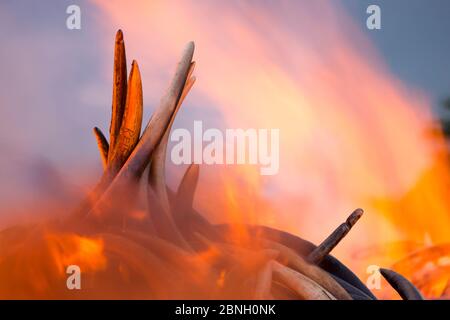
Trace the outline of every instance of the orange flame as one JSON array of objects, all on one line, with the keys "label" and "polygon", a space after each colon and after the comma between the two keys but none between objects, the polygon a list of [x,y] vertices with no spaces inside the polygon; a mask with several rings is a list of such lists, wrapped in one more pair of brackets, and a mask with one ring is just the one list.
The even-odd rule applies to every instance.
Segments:
[{"label": "orange flame", "polygon": [[[170,69],[184,42],[196,40],[197,84],[176,119],[205,121],[205,126],[235,128],[280,128],[280,172],[274,176],[262,177],[255,166],[203,166],[195,206],[213,222],[227,222],[237,224],[230,231],[235,243],[247,244],[250,240],[242,223],[266,224],[319,242],[356,207],[364,207],[366,214],[334,254],[364,277],[368,264],[391,266],[417,283],[428,279],[432,283],[425,288],[430,296],[438,296],[448,282],[448,260],[449,250],[441,251],[438,260],[428,249],[432,244],[450,244],[450,173],[447,154],[438,154],[446,145],[440,131],[432,138],[426,135],[434,121],[429,103],[424,94],[405,86],[390,73],[356,24],[339,8],[329,2],[287,2],[267,3],[180,1],[134,1],[132,6],[122,1],[95,1],[112,31],[119,27],[124,30],[129,52],[137,53],[136,59],[151,62],[142,69],[146,105],[155,106],[170,75]],[[141,283],[130,270],[134,267],[144,274],[146,281],[164,285],[159,276],[168,274],[163,266],[156,275],[150,273],[139,257],[127,255],[130,247],[140,253],[140,245],[127,243],[115,248],[115,238],[109,238],[112,259],[108,261],[105,252],[106,240],[64,233],[33,233],[23,243],[17,239],[7,239],[16,253],[12,258],[7,248],[1,247],[0,267],[1,297],[51,296],[50,289],[66,290],[62,281],[67,265],[76,264],[88,273],[101,272],[112,265],[125,282]],[[227,280],[240,278],[223,272],[209,274],[209,266],[222,258],[213,245],[194,257],[183,257],[183,262],[196,269],[186,283],[201,283],[207,277],[213,277],[210,286],[237,288]],[[265,262],[267,257],[252,257],[245,250],[234,257],[245,272],[250,273]],[[145,212],[134,210],[130,215],[136,222],[145,218]],[[111,57],[110,36],[104,46],[106,57]],[[159,260],[151,254],[146,254],[147,264]],[[178,168],[171,166],[171,174],[177,175]],[[108,76],[112,67],[104,66]],[[178,279],[167,277],[176,284]],[[118,257],[130,263],[124,264]]]},{"label": "orange flame", "polygon": [[447,155],[440,157],[436,151],[446,147],[440,132],[432,140],[427,134],[433,123],[430,105],[424,94],[405,86],[390,73],[357,24],[337,6],[328,2],[235,3],[207,3],[200,1],[137,1],[131,6],[119,1],[94,1],[101,9],[109,26],[124,28],[132,52],[139,52],[141,58],[154,64],[151,69],[159,66],[161,70],[144,72],[144,82],[160,89],[166,81],[159,76],[170,73],[170,63],[176,56],[183,43],[191,39],[196,41],[197,83],[192,96],[188,98],[179,118],[190,118],[183,110],[199,108],[212,114],[211,118],[204,119],[206,112],[202,112],[203,121],[217,126],[216,113],[224,119],[219,125],[231,128],[280,128],[280,174],[269,178],[255,177],[255,169],[246,167],[204,168],[196,201],[198,207],[216,221],[260,222],[292,232],[317,242],[322,239],[356,207],[364,207],[366,215],[336,253],[344,262],[354,266],[364,278],[368,264],[392,264],[409,253],[405,248],[390,251],[386,260],[372,256],[359,263],[352,258],[353,252],[397,241],[421,242],[426,233],[435,243],[450,242],[450,175]]},{"label": "orange flame", "polygon": [[57,270],[60,275],[65,275],[67,266],[72,265],[78,265],[83,272],[93,272],[104,269],[106,266],[106,258],[103,253],[103,242],[101,238],[90,238],[81,236],[74,234],[59,234],[52,233],[45,235],[45,237],[50,255]]},{"label": "orange flame", "polygon": [[66,285],[66,268],[71,265],[77,265],[85,276],[105,269],[107,261],[103,251],[103,243],[101,239],[85,237],[74,234],[37,230],[31,232],[24,227],[22,231],[16,227],[3,232],[2,242],[6,245],[2,249],[2,254],[0,258],[0,280],[2,284],[0,291],[0,298],[47,298],[51,297],[62,298],[70,292]]}]

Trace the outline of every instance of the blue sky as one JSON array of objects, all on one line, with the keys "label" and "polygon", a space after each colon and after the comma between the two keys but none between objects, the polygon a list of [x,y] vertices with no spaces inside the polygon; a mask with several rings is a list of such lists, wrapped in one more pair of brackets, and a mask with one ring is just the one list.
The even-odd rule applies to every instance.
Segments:
[{"label": "blue sky", "polygon": [[450,42],[449,38],[450,30],[450,1],[444,0],[343,0],[342,3],[356,20],[363,21],[366,17],[365,9],[371,4],[378,4],[382,11],[382,30],[371,30],[365,29],[365,33],[374,43],[393,73],[407,83],[422,89],[428,93],[433,100],[435,107],[439,106],[440,102],[450,94]]},{"label": "blue sky", "polygon": [[[9,198],[15,189],[29,184],[28,176],[22,181],[18,172],[24,173],[24,169],[34,164],[28,159],[37,157],[54,164],[61,170],[68,166],[81,167],[95,163],[100,167],[97,153],[91,130],[94,125],[98,125],[106,131],[109,123],[105,113],[110,107],[111,75],[104,70],[111,70],[112,59],[105,60],[105,49],[111,54],[111,48],[104,45],[106,38],[113,40],[112,27],[99,22],[100,13],[98,8],[89,1],[69,1],[65,0],[29,1],[18,0],[0,2],[0,39],[2,43],[0,53],[0,148],[12,157],[0,157],[0,164],[3,169],[0,173],[0,200]],[[431,98],[435,108],[450,92],[450,31],[450,0],[396,0],[392,1],[339,0],[340,6],[348,12],[355,24],[372,41],[391,73],[408,86],[421,90]],[[66,9],[69,4],[78,4],[82,10],[82,31],[70,31],[65,27]],[[369,4],[378,4],[382,11],[382,29],[374,31],[365,29],[366,9]],[[251,5],[275,4],[271,1],[251,1]],[[143,68],[152,66],[148,62]]]}]

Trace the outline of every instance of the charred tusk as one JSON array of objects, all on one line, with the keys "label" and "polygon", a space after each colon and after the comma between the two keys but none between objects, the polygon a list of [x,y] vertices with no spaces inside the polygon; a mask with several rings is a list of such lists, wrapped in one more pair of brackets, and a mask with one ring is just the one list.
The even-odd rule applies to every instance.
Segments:
[{"label": "charred tusk", "polygon": [[347,219],[344,223],[341,224],[338,228],[318,246],[310,253],[308,257],[308,261],[314,264],[319,264],[339,243],[348,233],[355,224],[360,218],[363,214],[363,209],[356,209]]},{"label": "charred tusk", "polygon": [[[125,108],[127,92],[127,71],[125,47],[122,30],[118,30],[116,34],[114,54],[113,86],[112,103],[112,110],[110,128],[110,141],[111,151],[115,148],[116,141],[120,131],[123,116]],[[112,154],[109,155],[109,160],[111,160]]]},{"label": "charred tusk", "polygon": [[356,287],[350,284],[346,281],[336,276],[332,275],[331,275],[336,282],[339,283],[340,286],[345,289],[347,293],[351,296],[353,300],[374,300],[374,299],[366,294],[362,291]]},{"label": "charred tusk", "polygon": [[193,203],[194,197],[198,182],[199,176],[199,164],[191,164],[186,171],[181,181],[177,191],[177,197],[176,201],[181,205],[186,207],[193,208]]},{"label": "charred tusk", "polygon": [[108,215],[106,214],[104,209],[107,204],[109,199],[113,198],[115,193],[123,191],[131,183],[137,181],[148,164],[152,154],[157,145],[160,141],[174,112],[186,80],[193,55],[194,49],[194,43],[190,42],[186,48],[181,60],[178,65],[175,75],[169,88],[165,96],[161,101],[160,105],[149,121],[138,143],[125,163],[112,182],[88,214],[89,219],[97,220],[97,222],[108,219]]},{"label": "charred tusk", "polygon": [[191,164],[186,171],[182,179],[178,188],[174,206],[174,210],[173,213],[175,221],[178,225],[183,223],[187,216],[192,212],[193,208],[193,204],[195,193],[197,187],[199,176],[199,164]]},{"label": "charred tusk", "polygon": [[111,150],[108,162],[108,170],[110,175],[114,177],[120,169],[137,144],[139,139],[142,124],[143,108],[143,98],[141,77],[138,65],[136,61],[133,61],[129,77],[125,108],[119,133]]},{"label": "charred tusk", "polygon": [[329,292],[339,300],[352,300],[352,298],[342,286],[337,283],[327,272],[316,266],[308,263],[291,249],[281,244],[267,240],[263,240],[262,245],[266,247],[274,249],[280,252],[280,260],[283,260],[284,264],[314,281]]},{"label": "charred tusk", "polygon": [[[175,220],[180,231],[187,240],[189,240],[189,243],[194,246],[198,239],[193,236],[194,233],[198,233],[213,241],[218,242],[223,242],[223,237],[211,223],[197,211],[191,207],[180,208],[183,210],[181,215],[186,219],[177,219]],[[172,209],[174,213],[176,219],[181,214],[176,211],[181,209],[177,207],[177,202],[178,194],[169,188],[166,188],[168,193],[170,202],[172,205]],[[193,169],[190,169],[191,175]],[[184,217],[183,214],[187,214]]]},{"label": "charred tusk", "polygon": [[[278,242],[290,248],[303,257],[307,256],[310,253],[317,247],[314,244],[310,242],[292,234],[279,230],[265,226],[249,225],[248,228],[250,232],[253,236]],[[377,299],[373,294],[357,276],[349,269],[337,259],[331,255],[327,255],[319,265],[319,267],[331,274],[340,278],[357,288],[373,299]],[[225,235],[232,226],[232,225],[223,224],[225,225],[215,225],[213,226],[219,235]]]},{"label": "charred tusk", "polygon": [[147,189],[147,197],[150,215],[154,226],[155,230],[159,237],[176,245],[188,251],[191,250],[189,245],[179,231],[172,218],[171,217],[160,204],[159,200],[153,190],[153,189],[148,186]]},{"label": "charred tusk", "polygon": [[[92,212],[101,200],[111,184],[114,178],[131,152],[135,147],[139,139],[140,130],[142,121],[143,106],[141,77],[137,63],[133,61],[128,88],[126,105],[119,134],[113,150],[110,145],[108,153],[109,158],[107,167],[102,176],[100,181],[95,187],[88,198],[84,201],[80,207],[69,220],[71,222],[85,216],[87,212]],[[129,185],[125,186],[124,182],[119,193],[123,193]],[[104,206],[102,211],[106,211]]]},{"label": "charred tusk", "polygon": [[396,272],[385,268],[380,268],[380,272],[383,276],[388,282],[399,294],[404,300],[424,300],[424,298],[417,288],[408,280],[404,277]]},{"label": "charred tusk", "polygon": [[102,132],[98,127],[94,127],[93,131],[96,138],[98,147],[100,154],[102,162],[103,168],[106,169],[108,160],[109,145],[107,140],[103,133]]},{"label": "charred tusk", "polygon": [[[122,30],[118,30],[115,39],[114,57],[113,80],[112,109],[110,128],[110,140],[106,162],[109,162],[109,158],[112,157],[113,152],[120,129],[125,108],[127,91],[127,73],[125,47]],[[101,179],[86,198],[82,202],[78,207],[69,217],[67,223],[73,223],[86,216],[86,215],[92,208],[109,185],[114,176],[110,173],[107,166]],[[97,138],[98,139],[97,133],[95,133]]]},{"label": "charred tusk", "polygon": [[115,179],[114,184],[120,184],[135,179],[140,176],[150,160],[151,155],[162,138],[173,114],[176,108],[179,98],[184,87],[194,51],[194,43],[190,42],[187,46],[179,63],[173,80],[165,96],[161,101],[160,105],[149,121],[145,129],[139,142],[122,168]]}]

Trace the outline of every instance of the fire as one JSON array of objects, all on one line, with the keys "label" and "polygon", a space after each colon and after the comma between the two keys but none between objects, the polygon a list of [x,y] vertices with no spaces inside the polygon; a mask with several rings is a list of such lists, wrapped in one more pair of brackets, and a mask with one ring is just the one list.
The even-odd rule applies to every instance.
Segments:
[{"label": "fire", "polygon": [[66,285],[67,267],[71,265],[77,265],[84,274],[89,275],[104,270],[108,264],[103,251],[103,241],[97,237],[92,238],[69,233],[55,232],[47,230],[36,230],[30,233],[28,229],[18,230],[19,226],[2,233],[2,254],[0,258],[0,277],[2,285],[0,291],[0,298],[46,298],[50,297],[61,298],[65,296],[67,291]]},{"label": "fire", "polygon": [[[428,296],[439,297],[449,284],[448,266],[450,235],[450,172],[447,155],[437,153],[445,147],[444,137],[438,132],[431,138],[426,135],[434,121],[426,95],[404,85],[390,73],[356,24],[338,7],[328,2],[270,4],[214,3],[175,1],[135,1],[132,6],[123,2],[95,1],[108,25],[119,25],[126,30],[129,51],[141,55],[140,61],[151,61],[151,68],[141,70],[134,62],[128,85],[126,125],[132,128],[132,141],[120,134],[124,148],[115,149],[119,157],[102,154],[106,173],[91,200],[98,200],[77,218],[86,223],[88,232],[78,234],[43,228],[2,232],[0,267],[1,297],[74,297],[63,287],[66,267],[76,263],[87,276],[86,297],[123,297],[124,288],[131,289],[128,298],[179,298],[218,297],[247,298],[251,288],[262,282],[263,297],[268,297],[274,274],[280,297],[295,296],[306,282],[310,297],[329,298],[325,289],[336,289],[334,281],[322,268],[310,265],[291,249],[276,242],[274,251],[269,242],[254,243],[255,237],[243,224],[263,224],[319,242],[355,207],[365,208],[364,222],[351,235],[352,241],[344,242],[333,254],[357,271],[364,281],[366,268],[374,264],[391,267],[422,287]],[[140,176],[150,160],[145,152],[133,152],[141,146],[142,90],[150,106],[156,105],[167,79],[163,79],[182,44],[193,37],[198,47],[196,76],[200,81],[179,114],[191,124],[198,113],[207,122],[226,128],[274,128],[280,130],[280,172],[275,176],[261,176],[257,166],[203,166],[194,207],[214,223],[233,223],[227,234],[234,245],[212,243],[188,227],[189,242],[199,247],[193,253],[169,215],[171,211],[195,217],[190,206],[182,210],[168,198],[180,195],[167,189],[160,157],[151,158],[156,173],[147,189],[146,202],[151,206],[163,202],[159,208],[142,209],[138,189],[128,184],[130,177]],[[188,71],[193,69],[192,56],[182,64],[185,75],[182,91],[194,81]],[[164,130],[160,117],[171,115],[162,112],[155,117],[153,129]],[[162,139],[152,137],[146,145],[158,151]],[[174,181],[180,169],[169,163],[169,173]],[[308,274],[309,278],[288,267],[289,262]],[[110,39],[106,37],[105,56],[110,56]],[[320,287],[311,277],[320,282],[325,276],[327,288]],[[143,158],[123,170],[129,160]],[[393,294],[384,290],[379,294],[385,298]],[[349,295],[342,289],[336,293],[345,298]],[[111,157],[116,162],[110,171]],[[131,192],[122,192],[125,185]],[[26,233],[26,239],[16,237]]]},{"label": "fire", "polygon": [[[427,233],[434,243],[450,242],[450,211],[450,175],[447,155],[439,156],[438,151],[446,145],[440,132],[431,139],[427,134],[434,122],[429,102],[424,93],[404,85],[392,75],[356,23],[337,5],[326,2],[287,2],[268,4],[207,3],[194,1],[137,1],[131,6],[117,1],[95,2],[110,25],[126,28],[132,49],[156,66],[156,71],[144,73],[145,82],[162,89],[163,80],[159,74],[166,74],[179,46],[190,38],[199,45],[197,77],[199,81],[192,98],[187,98],[185,109],[208,111],[211,116],[205,120],[216,123],[218,114],[223,119],[222,126],[228,128],[280,128],[280,173],[268,179],[255,176],[254,168],[243,167],[204,169],[195,205],[215,221],[261,222],[319,242],[326,235],[323,230],[332,230],[342,215],[356,206],[363,207],[367,213],[361,226],[352,234],[353,240],[343,244],[335,254],[357,269],[363,279],[367,278],[366,269],[369,264],[393,264],[410,253],[409,247],[389,251],[388,260],[374,255],[360,261],[353,258],[355,253],[398,241],[421,242]],[[240,237],[246,230],[234,230]],[[199,120],[190,115],[190,121]]]},{"label": "fire", "polygon": [[51,233],[44,236],[47,244],[50,255],[57,270],[60,275],[66,274],[66,269],[68,265],[78,265],[85,272],[94,272],[105,268],[107,262],[103,252],[103,242],[101,238],[90,238],[81,236],[74,234],[55,234]]}]

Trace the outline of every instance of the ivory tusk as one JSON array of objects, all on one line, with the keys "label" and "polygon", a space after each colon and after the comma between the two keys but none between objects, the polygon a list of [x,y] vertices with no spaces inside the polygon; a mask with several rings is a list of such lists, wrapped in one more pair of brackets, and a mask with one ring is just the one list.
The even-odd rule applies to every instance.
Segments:
[{"label": "ivory tusk", "polygon": [[347,234],[363,214],[363,209],[356,209],[347,219],[344,223],[343,223],[328,237],[318,246],[310,253],[308,257],[308,261],[314,264],[319,264],[339,243]]},{"label": "ivory tusk", "polygon": [[94,127],[93,131],[96,138],[98,147],[100,154],[102,162],[103,168],[106,169],[108,161],[109,144],[101,130],[97,127]]}]

